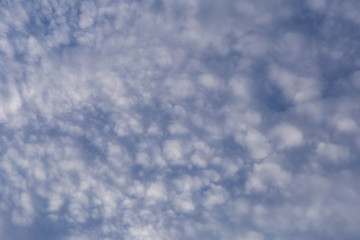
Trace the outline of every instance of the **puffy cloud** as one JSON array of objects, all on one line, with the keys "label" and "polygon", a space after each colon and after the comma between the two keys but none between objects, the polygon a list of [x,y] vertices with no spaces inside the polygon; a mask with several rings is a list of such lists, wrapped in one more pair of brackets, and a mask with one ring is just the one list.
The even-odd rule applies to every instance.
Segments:
[{"label": "puffy cloud", "polygon": [[277,143],[279,149],[291,148],[292,147],[300,146],[303,142],[304,141],[302,132],[295,127],[289,124],[285,123],[281,123],[273,127],[270,131],[270,137],[274,138]]},{"label": "puffy cloud", "polygon": [[165,187],[163,183],[161,182],[157,182],[155,183],[151,183],[146,192],[147,199],[148,197],[150,201],[150,203],[153,201],[158,201],[167,200],[167,192]]},{"label": "puffy cloud", "polygon": [[91,1],[86,1],[81,3],[80,10],[81,13],[79,17],[79,25],[81,29],[85,29],[91,27],[94,23],[95,18],[96,14],[96,8],[95,4]]},{"label": "puffy cloud", "polygon": [[311,9],[317,11],[322,10],[326,7],[327,3],[327,1],[325,0],[308,0],[307,3]]},{"label": "puffy cloud", "polygon": [[186,213],[190,213],[194,211],[195,210],[195,206],[191,198],[192,197],[187,195],[189,194],[182,194],[175,199],[174,202],[177,208],[181,211]]},{"label": "puffy cloud", "polygon": [[253,231],[249,231],[251,232],[247,232],[243,238],[240,239],[249,240],[263,240],[264,238],[264,236],[260,233]]},{"label": "puffy cloud", "polygon": [[209,209],[213,208],[215,206],[224,204],[227,200],[228,194],[225,189],[220,186],[213,185],[212,187],[211,185],[211,190],[209,190],[206,194],[206,196],[204,202],[204,206]]},{"label": "puffy cloud", "polygon": [[218,81],[213,75],[209,74],[203,74],[199,76],[198,80],[202,86],[203,85],[205,88],[210,89],[218,89],[218,85],[219,85]]},{"label": "puffy cloud", "polygon": [[346,133],[357,133],[358,129],[357,123],[351,118],[350,117],[342,116],[338,116],[340,117],[335,117],[333,121],[333,125],[335,126],[338,131]]},{"label": "puffy cloud", "polygon": [[250,130],[247,134],[245,138],[245,141],[250,151],[251,155],[254,159],[262,159],[266,157],[270,154],[271,150],[271,146],[268,142],[267,138],[259,132],[255,130]]},{"label": "puffy cloud", "polygon": [[177,140],[167,140],[164,144],[164,149],[163,149],[165,156],[169,161],[172,164],[181,165],[185,164],[184,151],[183,146],[181,142]]},{"label": "puffy cloud", "polygon": [[272,189],[276,189],[281,191],[286,189],[286,187],[290,185],[292,179],[292,175],[282,169],[277,164],[270,162],[264,162],[259,164],[255,164],[254,167],[253,173],[251,173],[249,178],[246,184],[246,190],[250,192],[265,192]]},{"label": "puffy cloud", "polygon": [[[271,77],[273,80],[280,88],[287,99],[297,104],[305,102],[311,100],[316,99],[320,94],[320,87],[318,83],[315,78],[298,76],[288,71],[283,69],[279,69],[279,68],[275,66],[271,68]],[[301,47],[296,47],[296,50],[292,51],[301,51]],[[289,35],[289,38],[292,38],[292,35]]]},{"label": "puffy cloud", "polygon": [[316,154],[320,161],[327,161],[334,164],[340,164],[345,162],[349,160],[349,154],[350,156],[349,150],[345,147],[336,144],[328,143],[320,142],[322,143],[319,143],[316,149]]}]

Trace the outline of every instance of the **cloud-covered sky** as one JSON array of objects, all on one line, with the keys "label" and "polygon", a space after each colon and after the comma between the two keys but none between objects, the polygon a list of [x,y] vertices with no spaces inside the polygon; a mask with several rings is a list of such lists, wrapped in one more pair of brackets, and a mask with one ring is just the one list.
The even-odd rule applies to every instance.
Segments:
[{"label": "cloud-covered sky", "polygon": [[217,240],[330,240],[334,239],[355,240],[360,238],[360,22],[360,2],[356,0],[145,0],[90,0],[86,1],[58,0],[31,1],[3,0],[0,4],[0,240],[196,240],[202,239]]}]

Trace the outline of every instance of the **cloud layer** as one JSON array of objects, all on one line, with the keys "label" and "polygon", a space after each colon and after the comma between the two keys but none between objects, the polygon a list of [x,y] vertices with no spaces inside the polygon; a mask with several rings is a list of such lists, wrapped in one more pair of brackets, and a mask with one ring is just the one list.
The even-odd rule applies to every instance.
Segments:
[{"label": "cloud layer", "polygon": [[0,2],[0,238],[12,240],[33,239],[107,239],[140,240],[187,239],[271,240],[294,239],[358,239],[360,216],[359,160],[360,138],[360,62],[359,57],[360,5],[356,0],[342,1],[312,0],[302,1],[248,0],[238,1],[193,0],[111,1],[106,0],[72,1],[19,1]]}]

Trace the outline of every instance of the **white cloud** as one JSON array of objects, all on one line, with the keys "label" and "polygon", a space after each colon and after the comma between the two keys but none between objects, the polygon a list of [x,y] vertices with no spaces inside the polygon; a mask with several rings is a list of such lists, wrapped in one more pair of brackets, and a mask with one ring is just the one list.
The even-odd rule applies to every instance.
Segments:
[{"label": "white cloud", "polygon": [[24,192],[22,193],[21,193],[19,197],[19,201],[20,209],[16,209],[13,211],[12,218],[13,223],[20,225],[30,225],[34,216],[35,211],[31,197],[28,193]]},{"label": "white cloud", "polygon": [[351,4],[347,2],[343,2],[340,6],[339,11],[340,16],[344,17],[344,18],[354,22],[355,24],[359,24],[360,22],[360,17],[356,13],[359,9],[360,7],[357,2],[352,2]]},{"label": "white cloud", "polygon": [[164,147],[163,151],[165,155],[165,156],[169,161],[172,164],[179,165],[183,165],[184,163],[183,152],[183,148],[182,143],[176,140],[168,140],[164,143]]},{"label": "white cloud", "polygon": [[264,38],[262,38],[262,36],[254,34],[250,34],[246,32],[245,33],[241,32],[238,37],[238,41],[235,47],[235,49],[240,51],[251,57],[262,57],[267,52],[268,44]]},{"label": "white cloud", "polygon": [[195,89],[194,85],[190,79],[185,75],[186,76],[182,76],[177,79],[167,79],[165,83],[165,84],[169,86],[169,90],[172,96],[176,98],[186,98],[194,95]]},{"label": "white cloud", "polygon": [[310,8],[317,11],[322,10],[326,7],[327,3],[327,0],[307,0],[307,4],[308,4]]},{"label": "white cloud", "polygon": [[234,95],[235,96],[240,98],[246,101],[247,100],[249,100],[251,93],[248,85],[249,85],[248,81],[246,78],[238,77],[234,77],[230,79],[229,85],[230,89]]},{"label": "white cloud", "polygon": [[206,196],[204,200],[204,206],[209,209],[210,209],[218,205],[222,205],[223,204],[227,201],[228,195],[228,194],[224,188],[220,186],[212,185],[210,190],[206,193]]},{"label": "white cloud", "polygon": [[355,87],[360,88],[360,71],[357,71],[353,73],[351,77],[351,80]]},{"label": "white cloud", "polygon": [[146,191],[146,196],[149,200],[149,202],[147,203],[151,204],[158,201],[166,201],[167,199],[167,192],[165,186],[162,182],[154,182],[156,183],[151,183],[147,190]]},{"label": "white cloud", "polygon": [[143,184],[140,183],[142,182],[136,181],[135,181],[132,186],[129,187],[129,192],[130,194],[140,198],[144,197],[145,193],[145,188]]},{"label": "white cloud", "polygon": [[210,89],[217,89],[219,84],[217,79],[216,78],[216,77],[211,74],[203,74],[198,77],[198,80],[202,86],[203,85],[205,88]]},{"label": "white cloud", "polygon": [[239,240],[264,240],[264,235],[261,234],[261,233],[253,231],[250,231],[246,233],[243,237],[239,238]]},{"label": "white cloud", "polygon": [[111,192],[106,190],[102,190],[99,195],[103,209],[103,218],[108,219],[110,219],[117,215],[117,200],[120,196],[115,192]]},{"label": "white cloud", "polygon": [[270,137],[274,139],[277,143],[279,149],[283,149],[295,147],[302,145],[304,140],[302,132],[294,126],[287,123],[282,123],[273,127],[270,131]]},{"label": "white cloud", "polygon": [[[314,100],[318,98],[320,94],[320,86],[316,79],[309,77],[298,76],[284,69],[278,68],[277,66],[273,66],[271,69],[270,75],[272,79],[281,89],[286,98],[291,101],[297,104],[306,102],[307,101]],[[296,47],[295,51],[301,51],[301,47]],[[290,34],[289,37],[293,37]]]},{"label": "white cloud", "polygon": [[341,116],[337,117],[334,117],[333,121],[333,125],[335,126],[338,131],[348,133],[356,133],[358,132],[358,128],[357,123],[350,117]]},{"label": "white cloud", "polygon": [[149,223],[148,225],[141,227],[131,227],[129,230],[129,231],[131,238],[127,238],[129,239],[133,239],[152,240],[158,240],[162,239],[154,228]]},{"label": "white cloud", "polygon": [[251,156],[255,159],[262,159],[266,157],[270,154],[271,150],[271,146],[268,142],[267,138],[262,134],[259,132],[255,130],[250,130],[246,135],[245,139],[245,143],[246,143],[250,151]]},{"label": "white cloud", "polygon": [[181,211],[186,213],[190,213],[194,211],[195,210],[195,206],[191,198],[192,197],[188,195],[190,194],[182,194],[178,196],[177,196],[174,201],[176,207]]},{"label": "white cloud", "polygon": [[161,135],[161,131],[157,125],[155,124],[157,123],[151,123],[151,124],[147,130],[147,133],[153,135]]},{"label": "white cloud", "polygon": [[137,134],[139,134],[143,132],[143,128],[141,124],[140,125],[139,117],[134,114],[133,116],[129,114],[125,114],[117,118],[115,118],[116,125],[114,130],[119,136],[124,137],[132,133]]},{"label": "white cloud", "polygon": [[192,177],[185,175],[178,179],[175,179],[174,182],[175,185],[180,192],[186,192],[199,190],[200,188],[206,184],[207,184],[204,180],[199,177]]},{"label": "white cloud", "polygon": [[350,151],[345,147],[337,144],[321,142],[322,143],[319,143],[316,149],[316,153],[317,157],[320,161],[324,161],[329,162],[335,164],[340,164],[349,161]]},{"label": "white cloud", "polygon": [[0,106],[0,121],[6,122],[8,121],[6,121],[8,117],[17,114],[20,109],[22,105],[22,100],[19,94],[19,92],[15,84],[9,84],[7,90],[7,95],[8,95],[7,99],[2,98],[2,103]]},{"label": "white cloud", "polygon": [[174,135],[177,134],[181,135],[183,134],[187,134],[189,132],[187,128],[178,123],[175,123],[171,124],[168,128],[170,133]]},{"label": "white cloud", "polygon": [[191,158],[191,162],[196,166],[203,168],[204,168],[208,165],[207,164],[206,160],[198,154],[194,154]]},{"label": "white cloud", "polygon": [[292,175],[284,170],[278,165],[274,163],[270,162],[262,162],[264,163],[255,164],[254,169],[249,178],[246,184],[246,190],[249,192],[265,192],[273,188],[281,190],[281,191],[286,189],[286,187],[290,185],[292,179]]},{"label": "white cloud", "polygon": [[94,19],[96,15],[96,7],[92,1],[85,1],[81,3],[80,9],[81,15],[80,13],[79,25],[81,29],[85,29],[91,27],[94,23]]},{"label": "white cloud", "polygon": [[64,200],[62,196],[58,194],[51,194],[50,198],[49,199],[48,207],[48,211],[52,212],[54,211],[58,211],[63,204]]}]

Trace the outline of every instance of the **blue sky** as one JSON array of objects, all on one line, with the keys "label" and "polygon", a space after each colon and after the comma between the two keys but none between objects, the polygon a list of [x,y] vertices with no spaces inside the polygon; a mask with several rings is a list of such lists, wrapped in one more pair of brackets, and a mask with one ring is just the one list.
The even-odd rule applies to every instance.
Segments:
[{"label": "blue sky", "polygon": [[19,1],[0,1],[0,238],[8,240],[98,240],[196,240],[200,239],[253,240],[328,240],[335,239],[354,240],[360,238],[360,166],[359,162],[360,136],[360,2],[355,0],[293,0],[155,0],[121,1],[109,0],[77,1],[69,0]]}]

